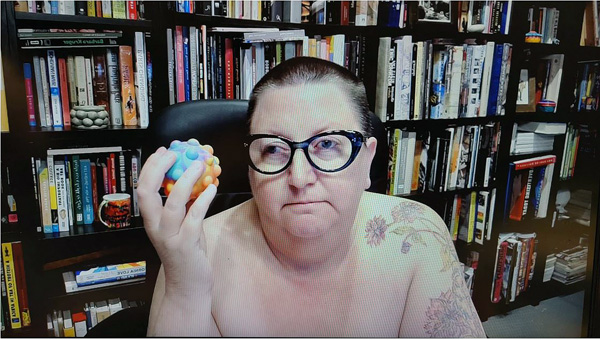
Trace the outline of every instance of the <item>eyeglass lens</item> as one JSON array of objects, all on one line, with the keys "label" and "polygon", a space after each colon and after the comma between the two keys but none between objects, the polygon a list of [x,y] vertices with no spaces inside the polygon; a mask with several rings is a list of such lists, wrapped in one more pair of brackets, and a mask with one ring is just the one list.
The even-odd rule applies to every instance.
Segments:
[{"label": "eyeglass lens", "polygon": [[[334,171],[344,166],[351,158],[353,149],[351,140],[345,136],[333,134],[319,137],[311,141],[307,149],[310,160],[319,168],[326,171]],[[260,171],[267,172],[277,172],[287,165],[293,152],[292,147],[284,141],[275,137],[265,137],[254,140],[249,146],[249,154],[252,162]]]}]

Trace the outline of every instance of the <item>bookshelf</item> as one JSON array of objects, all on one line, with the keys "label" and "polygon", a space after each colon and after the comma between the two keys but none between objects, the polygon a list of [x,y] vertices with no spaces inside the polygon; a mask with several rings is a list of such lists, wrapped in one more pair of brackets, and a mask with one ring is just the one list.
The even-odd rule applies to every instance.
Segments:
[{"label": "bookshelf", "polygon": [[[512,44],[512,57],[504,115],[453,119],[393,120],[385,122],[387,130],[404,129],[411,131],[442,131],[446,128],[497,123],[501,129],[495,180],[486,186],[449,190],[441,193],[428,191],[401,196],[428,204],[442,216],[455,195],[465,195],[473,191],[496,190],[496,203],[491,238],[482,244],[458,240],[454,243],[462,263],[472,250],[480,253],[473,289],[473,301],[482,320],[556,296],[584,290],[585,298],[582,335],[599,334],[592,324],[592,315],[600,315],[599,297],[593,293],[600,287],[600,273],[592,271],[600,260],[600,233],[596,232],[600,180],[583,171],[568,180],[560,180],[558,172],[563,157],[564,137],[556,136],[553,151],[522,155],[509,155],[513,123],[533,122],[576,123],[598,128],[600,121],[598,112],[577,112],[572,107],[577,81],[578,62],[587,60],[598,54],[598,47],[580,45],[580,25],[586,5],[582,2],[535,2],[538,7],[544,6],[560,9],[560,22],[557,33],[558,44],[534,44],[525,42],[525,35],[530,29],[527,14],[530,2],[513,1],[512,15],[509,34],[466,32],[459,32],[456,22],[446,23],[418,22],[411,18],[406,28],[279,22],[238,19],[200,14],[178,13],[167,2],[147,2],[145,20],[130,20],[67,15],[15,12],[11,3],[2,3],[2,29],[9,38],[2,41],[5,83],[18,86],[7,86],[7,98],[25,98],[22,62],[32,54],[19,48],[16,33],[16,28],[89,28],[122,30],[125,39],[133,46],[133,32],[149,32],[152,37],[146,48],[152,53],[154,68],[154,113],[169,105],[167,43],[166,30],[175,26],[238,27],[270,27],[282,30],[305,29],[306,36],[344,34],[347,41],[358,36],[365,40],[363,78],[371,110],[375,110],[379,38],[412,35],[412,42],[443,38],[450,39],[459,44],[468,39],[481,46],[489,41]],[[134,219],[132,227],[121,230],[109,230],[98,224],[76,228],[70,232],[56,235],[42,235],[35,230],[41,223],[32,183],[30,157],[42,157],[48,148],[89,147],[120,145],[127,149],[143,146],[147,130],[135,127],[113,127],[103,130],[87,130],[28,127],[26,107],[20,100],[9,100],[8,104],[10,132],[2,132],[2,163],[11,164],[11,179],[19,209],[19,224],[2,225],[2,240],[21,240],[24,246],[29,298],[33,323],[31,328],[3,331],[3,337],[46,336],[45,315],[54,308],[79,310],[84,302],[122,296],[150,301],[155,276],[158,269],[158,259],[144,231],[141,219]],[[507,194],[506,185],[509,178],[508,164],[515,161],[554,153],[557,157],[553,176],[547,217],[540,219],[526,218],[522,221],[507,220],[504,216],[504,198]],[[491,303],[490,296],[499,233],[518,232],[525,233],[535,232],[539,241],[533,279],[529,288],[510,303]],[[56,261],[104,251],[103,264],[116,260],[137,261],[142,253],[149,264],[146,281],[71,294],[62,294],[60,272],[77,268],[73,265],[48,270]],[[546,55],[564,54],[558,104],[555,113],[516,112],[520,70]],[[584,233],[588,236],[589,251],[586,280],[567,286],[556,281],[542,282],[546,256],[576,244]],[[564,186],[572,189],[592,188],[591,228],[566,221],[552,221],[557,190]],[[93,256],[81,265],[97,263]],[[50,281],[48,289],[36,282]],[[457,2],[452,2],[453,12],[458,10]],[[599,160],[597,156],[594,161],[597,169]]]}]

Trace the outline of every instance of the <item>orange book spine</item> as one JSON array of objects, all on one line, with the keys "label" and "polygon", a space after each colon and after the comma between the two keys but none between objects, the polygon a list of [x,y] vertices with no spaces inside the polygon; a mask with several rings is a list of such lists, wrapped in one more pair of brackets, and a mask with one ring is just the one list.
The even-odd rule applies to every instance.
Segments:
[{"label": "orange book spine", "polygon": [[136,102],[134,82],[132,55],[132,50],[131,46],[119,46],[119,62],[122,97],[122,104],[123,124],[126,126],[136,126],[138,123],[136,107]]}]

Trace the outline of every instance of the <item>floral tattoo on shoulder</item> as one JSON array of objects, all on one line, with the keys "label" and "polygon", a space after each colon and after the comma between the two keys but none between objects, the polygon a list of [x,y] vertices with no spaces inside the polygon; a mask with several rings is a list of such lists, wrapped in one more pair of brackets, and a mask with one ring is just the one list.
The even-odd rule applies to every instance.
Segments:
[{"label": "floral tattoo on shoulder", "polygon": [[409,253],[413,245],[418,244],[426,247],[427,245],[422,236],[426,234],[431,234],[440,246],[440,256],[442,263],[441,273],[452,269],[452,287],[447,291],[441,293],[439,297],[430,299],[430,304],[426,313],[425,331],[432,337],[452,337],[467,336],[478,337],[482,336],[478,322],[478,317],[475,310],[470,306],[470,296],[465,286],[464,276],[452,244],[448,239],[448,230],[431,220],[426,212],[426,208],[416,202],[402,202],[391,209],[392,221],[388,222],[383,216],[376,216],[367,222],[365,229],[366,243],[372,247],[377,247],[385,241],[387,232],[402,237],[402,243],[401,252],[405,254]]}]

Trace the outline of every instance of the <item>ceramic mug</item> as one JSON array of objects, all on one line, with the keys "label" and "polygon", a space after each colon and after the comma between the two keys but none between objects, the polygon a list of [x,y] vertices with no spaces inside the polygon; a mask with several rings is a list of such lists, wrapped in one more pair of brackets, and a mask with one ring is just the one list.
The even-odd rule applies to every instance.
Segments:
[{"label": "ceramic mug", "polygon": [[126,193],[117,193],[113,194],[107,194],[103,196],[103,200],[99,206],[98,211],[98,215],[101,222],[109,228],[121,228],[130,226],[131,202],[130,195]]}]

